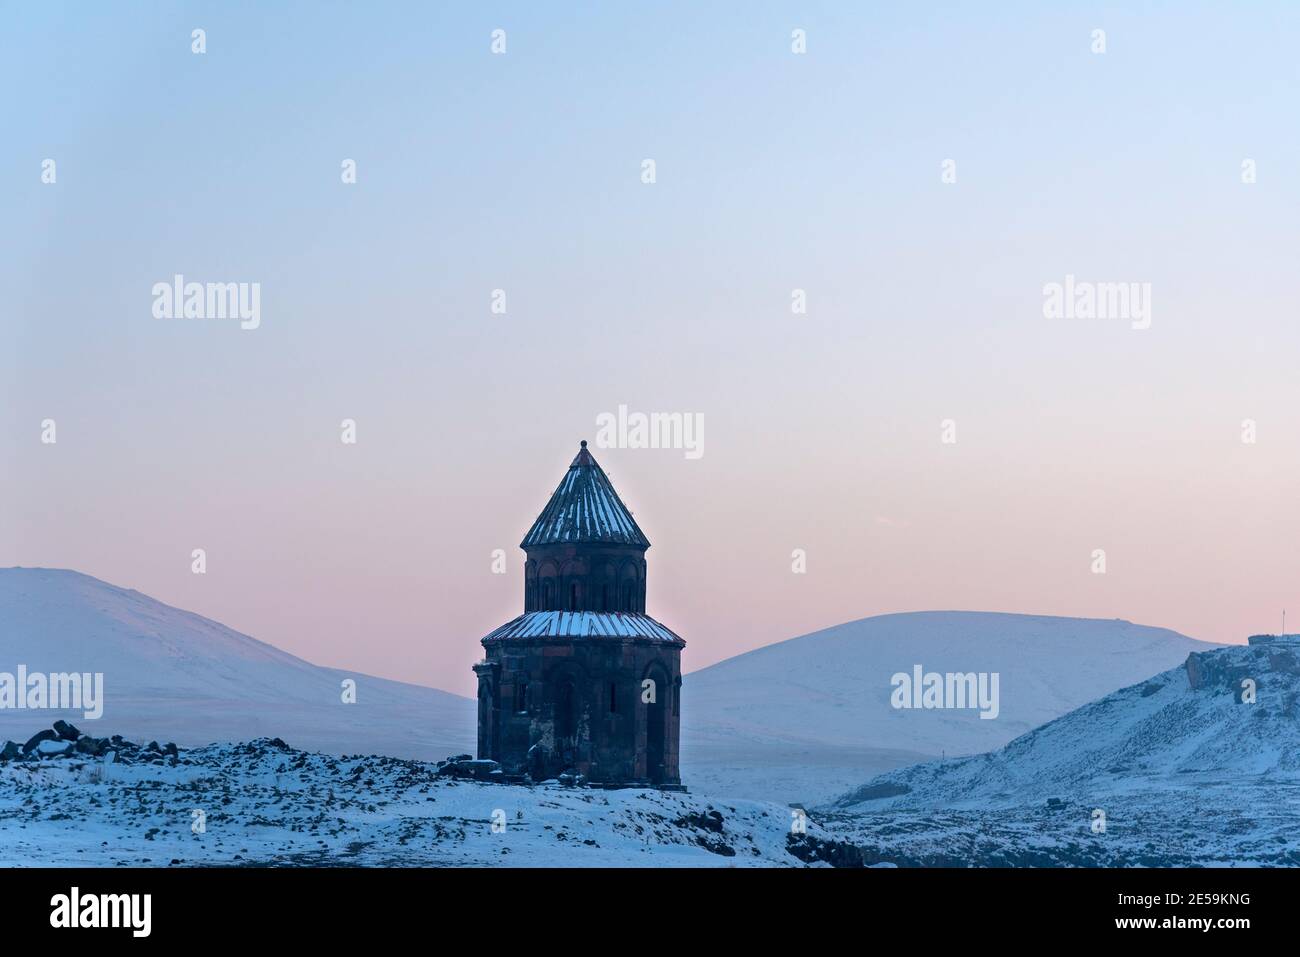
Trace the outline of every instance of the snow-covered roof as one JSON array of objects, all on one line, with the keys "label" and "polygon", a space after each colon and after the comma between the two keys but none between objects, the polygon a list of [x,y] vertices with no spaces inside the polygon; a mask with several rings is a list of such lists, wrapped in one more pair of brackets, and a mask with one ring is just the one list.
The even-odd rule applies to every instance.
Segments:
[{"label": "snow-covered roof", "polygon": [[607,476],[587,449],[587,443],[583,441],[579,452],[545,507],[521,543],[522,548],[557,543],[592,542],[633,545],[648,549],[650,544],[615,491]]},{"label": "snow-covered roof", "polygon": [[685,645],[683,639],[648,615],[611,612],[577,611],[536,611],[521,615],[483,638],[483,642],[513,639],[542,638],[637,638]]}]

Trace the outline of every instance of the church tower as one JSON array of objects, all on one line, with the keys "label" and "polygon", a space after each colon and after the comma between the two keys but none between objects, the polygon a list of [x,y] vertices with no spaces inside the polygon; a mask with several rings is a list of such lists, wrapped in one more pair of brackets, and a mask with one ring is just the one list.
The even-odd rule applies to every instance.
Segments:
[{"label": "church tower", "polygon": [[647,539],[583,442],[567,473],[520,544],[526,554],[523,614],[484,637],[485,660],[473,667],[478,677],[478,757],[498,761],[508,773],[529,773],[535,781],[567,772],[585,775],[591,783],[679,785],[680,653],[686,642],[645,613]]}]

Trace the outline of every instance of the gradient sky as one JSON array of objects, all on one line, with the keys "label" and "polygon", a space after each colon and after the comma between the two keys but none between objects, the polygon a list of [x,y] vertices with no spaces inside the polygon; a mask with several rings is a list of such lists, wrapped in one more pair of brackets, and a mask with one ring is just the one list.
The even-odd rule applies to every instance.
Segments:
[{"label": "gradient sky", "polygon": [[[648,611],[686,637],[685,669],[863,615],[922,609],[972,609],[1128,619],[1222,642],[1277,628],[1284,606],[1300,626],[1297,216],[1300,212],[1300,8],[1293,4],[712,4],[314,4],[0,4],[0,496],[0,565],[71,567],[216,619],[316,662],[472,693],[479,637],[522,610],[520,540],[602,411],[702,413],[706,454],[693,462],[676,450],[594,450],[650,540]],[[153,319],[151,286],[178,272],[193,280],[261,282],[262,327]],[[1152,328],[1117,321],[1044,319],[1042,286],[1066,276],[1152,284]],[[790,314],[791,289],[807,289],[809,315]],[[207,549],[208,574],[190,574],[190,551]],[[341,419],[358,421],[357,445],[339,442]],[[489,313],[492,289],[506,289],[508,314]],[[57,420],[57,445],[39,443],[43,418]],[[507,30],[507,54],[489,53],[492,29]],[[344,158],[358,161],[358,184],[339,182]],[[792,549],[807,550],[808,574],[791,574]],[[207,30],[207,54],[189,52],[193,28]],[[807,30],[808,53],[790,53],[792,29]],[[942,419],[957,421],[957,444],[940,443]],[[940,162],[955,159],[958,183],[940,183]],[[657,161],[657,184],[640,182],[642,159]],[[57,160],[57,184],[40,182],[43,159]],[[1258,443],[1241,443],[1244,418],[1258,421]],[[508,552],[508,574],[490,572],[495,548]],[[1258,183],[1240,182],[1244,158],[1257,161]],[[1107,53],[1089,52],[1094,28],[1106,30]],[[1107,574],[1090,572],[1095,548],[1106,549]]]}]

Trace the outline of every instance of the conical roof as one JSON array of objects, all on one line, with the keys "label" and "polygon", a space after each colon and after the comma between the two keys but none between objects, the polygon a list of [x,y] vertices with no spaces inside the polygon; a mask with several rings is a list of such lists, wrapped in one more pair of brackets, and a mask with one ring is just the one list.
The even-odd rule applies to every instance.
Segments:
[{"label": "conical roof", "polygon": [[577,455],[545,507],[521,542],[523,548],[550,544],[583,542],[632,545],[647,549],[650,544],[617,494],[605,473],[588,450],[585,439]]}]

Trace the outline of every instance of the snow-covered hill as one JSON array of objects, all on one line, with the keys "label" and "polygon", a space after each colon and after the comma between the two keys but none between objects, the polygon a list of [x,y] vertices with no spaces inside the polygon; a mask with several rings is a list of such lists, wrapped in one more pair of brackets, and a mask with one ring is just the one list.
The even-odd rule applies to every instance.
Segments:
[{"label": "snow-covered hill", "polygon": [[636,789],[610,791],[545,785],[527,787],[454,780],[438,776],[433,764],[385,757],[338,758],[296,750],[277,740],[260,739],[248,743],[215,745],[136,763],[113,762],[77,754],[36,761],[0,763],[0,866],[184,866],[205,865],[464,866],[800,866],[811,859],[827,860],[823,831],[813,822],[806,836],[792,841],[790,809],[752,801],[715,801],[693,795]]},{"label": "snow-covered hill", "polygon": [[[1238,864],[1300,864],[1300,645],[1226,647],[1191,656],[1191,667],[1177,667],[1098,699],[1020,737],[1000,750],[956,760],[934,762],[882,774],[836,801],[822,816],[848,840],[871,849],[871,858],[901,863]],[[1246,678],[1254,682],[1255,702],[1243,701]]]},{"label": "snow-covered hill", "polygon": [[[957,760],[929,763],[885,773],[836,802],[838,807],[981,808],[1015,806],[1078,795],[1097,802],[1112,794],[1226,778],[1239,785],[1250,779],[1300,786],[1300,646],[1231,646],[1195,656],[1202,686],[1192,688],[1187,667],[1179,666],[1100,698],[1014,740],[1001,750]],[[1238,681],[1247,678],[1256,681],[1256,702],[1240,702]]]},{"label": "snow-covered hill", "polygon": [[[1181,663],[1189,653],[1216,647],[1167,630],[1120,621],[968,612],[919,612],[859,620],[749,652],[686,676],[683,697],[683,779],[712,793],[818,803],[861,783],[865,775],[937,757],[976,753],[996,747],[1095,698]],[[981,719],[977,710],[902,710],[891,707],[892,675],[911,672],[916,664],[928,672],[999,672],[999,713],[997,719]]]},{"label": "snow-covered hill", "polygon": [[[22,741],[60,717],[95,735],[97,724],[129,738],[171,740],[186,746],[273,736],[332,754],[385,752],[412,758],[436,759],[474,750],[475,710],[473,701],[438,690],[316,666],[218,623],[71,570],[0,568],[0,672],[15,673],[20,664],[30,672],[102,672],[105,680],[103,716],[88,722],[79,711],[0,710],[0,737]],[[342,681],[356,680],[356,703],[342,703]]]}]

